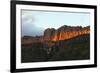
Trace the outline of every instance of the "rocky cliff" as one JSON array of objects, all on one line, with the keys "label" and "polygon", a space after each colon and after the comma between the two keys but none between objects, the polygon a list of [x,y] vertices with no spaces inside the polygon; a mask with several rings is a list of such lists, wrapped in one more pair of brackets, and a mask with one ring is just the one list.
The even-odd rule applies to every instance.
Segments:
[{"label": "rocky cliff", "polygon": [[46,41],[54,41],[65,40],[70,39],[74,37],[86,34],[90,34],[90,28],[88,25],[87,27],[75,26],[73,27],[65,25],[57,29],[51,28],[46,29],[44,32],[43,40]]}]

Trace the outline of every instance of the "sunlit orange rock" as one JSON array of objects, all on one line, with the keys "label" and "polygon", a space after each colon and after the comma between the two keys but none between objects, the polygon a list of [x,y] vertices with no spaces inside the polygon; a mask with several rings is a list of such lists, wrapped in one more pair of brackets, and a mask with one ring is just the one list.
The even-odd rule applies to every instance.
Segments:
[{"label": "sunlit orange rock", "polygon": [[[56,30],[54,28],[53,30],[49,28],[50,29],[46,29],[49,31],[44,31],[47,33],[45,34],[44,32],[45,38],[44,36],[44,40],[49,41],[54,41],[65,40],[70,39],[74,37],[86,34],[90,34],[90,27],[89,26],[85,27],[83,27],[83,28],[78,26],[74,27],[63,25],[65,26],[63,26]],[[51,31],[52,31],[52,32],[51,33]],[[47,36],[46,37],[46,35],[47,35]]]}]

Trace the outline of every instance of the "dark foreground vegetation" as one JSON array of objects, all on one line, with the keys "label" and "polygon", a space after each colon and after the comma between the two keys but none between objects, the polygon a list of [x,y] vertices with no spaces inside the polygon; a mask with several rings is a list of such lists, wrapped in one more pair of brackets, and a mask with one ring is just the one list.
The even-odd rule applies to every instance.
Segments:
[{"label": "dark foreground vegetation", "polygon": [[22,63],[31,62],[38,62],[53,61],[60,61],[75,60],[83,60],[90,59],[90,35],[84,35],[76,37],[75,37],[71,39],[67,40],[64,40],[56,42],[49,41],[48,43],[52,43],[56,44],[51,47],[48,46],[43,43],[33,43],[31,47],[26,47],[22,45],[21,52],[21,59]]}]

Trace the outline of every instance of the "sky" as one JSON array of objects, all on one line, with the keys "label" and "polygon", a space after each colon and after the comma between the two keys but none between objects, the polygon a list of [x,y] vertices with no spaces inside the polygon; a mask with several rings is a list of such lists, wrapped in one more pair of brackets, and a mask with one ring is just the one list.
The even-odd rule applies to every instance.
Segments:
[{"label": "sky", "polygon": [[82,27],[89,26],[90,24],[90,15],[89,13],[85,13],[79,12],[81,13],[77,12],[79,13],[75,12],[60,12],[62,11],[57,12],[51,11],[41,11],[37,10],[39,11],[29,10],[22,10],[21,13],[21,24],[22,36],[38,36],[43,35],[43,31],[48,28],[53,28],[58,29],[60,27],[64,25],[73,26],[84,26]]}]

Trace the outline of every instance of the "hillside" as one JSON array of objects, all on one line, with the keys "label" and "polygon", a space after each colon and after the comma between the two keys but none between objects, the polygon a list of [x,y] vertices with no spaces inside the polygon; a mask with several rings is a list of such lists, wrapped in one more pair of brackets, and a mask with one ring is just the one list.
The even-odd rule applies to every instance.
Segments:
[{"label": "hillside", "polygon": [[78,27],[66,26],[65,25],[57,29],[51,28],[49,28],[44,31],[44,35],[42,36],[35,36],[37,37],[31,36],[26,36],[22,37],[22,41],[21,46],[22,44],[21,48],[22,47],[21,51],[22,57],[22,62],[37,62],[52,61],[56,61],[73,60],[81,60],[90,59],[90,29],[89,25],[88,27],[82,27],[76,26]]}]

